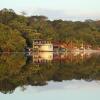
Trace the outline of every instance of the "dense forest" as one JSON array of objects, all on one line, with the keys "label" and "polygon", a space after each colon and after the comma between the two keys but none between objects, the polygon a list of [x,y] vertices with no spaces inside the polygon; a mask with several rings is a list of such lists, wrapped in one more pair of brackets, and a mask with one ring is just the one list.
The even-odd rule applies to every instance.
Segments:
[{"label": "dense forest", "polygon": [[12,9],[8,9],[4,8],[5,9],[0,10],[0,51],[23,51],[26,46],[31,47],[32,45],[32,40],[35,39],[44,39],[53,41],[57,41],[61,42],[68,43],[72,42],[78,45],[82,44],[80,43],[88,44],[95,48],[99,47],[100,45],[100,21],[87,20],[83,22],[79,21],[74,22],[72,21],[64,21],[60,19],[61,20],[54,20],[52,21],[47,18],[48,17],[42,16],[33,16],[35,15],[30,16],[26,16],[24,11],[21,15],[16,14]]}]

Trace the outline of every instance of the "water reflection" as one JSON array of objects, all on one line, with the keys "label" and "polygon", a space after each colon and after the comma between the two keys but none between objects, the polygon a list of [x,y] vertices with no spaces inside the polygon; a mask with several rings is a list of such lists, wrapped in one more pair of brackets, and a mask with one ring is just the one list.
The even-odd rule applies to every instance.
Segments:
[{"label": "water reflection", "polygon": [[0,91],[3,93],[13,93],[14,90],[18,87],[29,86],[27,85],[36,86],[45,86],[49,81],[60,82],[64,80],[71,80],[73,79],[80,80],[82,79],[91,82],[89,81],[96,80],[100,80],[100,55],[99,53],[85,52],[78,52],[62,53],[44,52],[34,52],[36,53],[28,54],[21,53],[5,54],[0,54]]},{"label": "water reflection", "polygon": [[85,60],[91,57],[93,55],[91,54],[95,54],[91,52],[66,52],[68,53],[64,52],[61,53],[57,52],[34,52],[34,53],[27,55],[30,56],[33,58],[33,62],[36,63],[40,64],[41,63],[46,63],[50,62],[63,61],[68,62],[75,61],[73,62],[78,61],[80,62],[81,60]]}]

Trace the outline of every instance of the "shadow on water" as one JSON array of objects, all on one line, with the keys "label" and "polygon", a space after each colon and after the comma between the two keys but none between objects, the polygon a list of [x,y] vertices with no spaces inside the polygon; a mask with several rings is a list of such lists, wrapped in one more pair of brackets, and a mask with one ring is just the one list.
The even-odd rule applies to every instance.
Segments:
[{"label": "shadow on water", "polygon": [[80,80],[82,79],[88,81],[96,80],[100,80],[100,54],[98,53],[92,53],[78,52],[62,53],[44,52],[36,52],[32,53],[26,53],[28,54],[22,53],[0,53],[0,91],[3,93],[12,93],[16,88],[20,86],[22,87],[25,85],[38,86],[42,86],[48,84],[48,81],[52,81],[51,80],[55,81],[60,82],[64,80],[71,80],[73,79]]}]

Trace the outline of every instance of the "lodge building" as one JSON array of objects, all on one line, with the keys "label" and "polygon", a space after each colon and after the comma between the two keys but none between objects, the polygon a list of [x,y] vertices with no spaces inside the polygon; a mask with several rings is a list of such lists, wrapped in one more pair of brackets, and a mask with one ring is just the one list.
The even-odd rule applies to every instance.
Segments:
[{"label": "lodge building", "polygon": [[47,52],[52,52],[53,50],[53,43],[52,45],[51,41],[39,39],[38,40],[34,40],[33,43],[33,51],[37,51],[42,52],[42,51]]}]

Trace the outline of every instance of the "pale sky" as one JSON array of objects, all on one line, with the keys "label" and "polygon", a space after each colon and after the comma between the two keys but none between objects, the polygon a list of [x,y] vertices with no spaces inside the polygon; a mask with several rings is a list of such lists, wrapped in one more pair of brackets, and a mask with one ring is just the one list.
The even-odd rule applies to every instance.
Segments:
[{"label": "pale sky", "polygon": [[48,17],[48,18],[52,20],[55,19],[73,20],[79,20],[92,19],[96,20],[100,19],[100,0],[0,0],[0,9],[5,8],[9,8],[13,9],[17,12],[26,11],[30,16],[30,14],[35,15],[44,15]]},{"label": "pale sky", "polygon": [[27,89],[25,91],[21,91],[23,90],[19,87],[15,89],[14,93],[10,94],[9,93],[7,94],[0,93],[0,99],[3,100],[100,100],[100,81],[94,81],[88,82],[81,80],[74,80],[70,81],[56,82],[49,82],[49,84],[45,86],[25,86],[23,87]]}]

